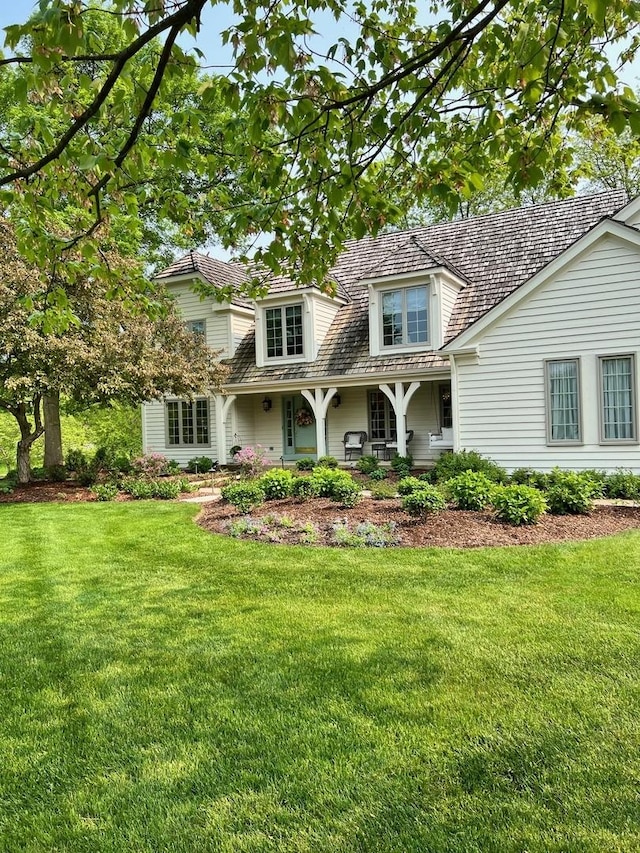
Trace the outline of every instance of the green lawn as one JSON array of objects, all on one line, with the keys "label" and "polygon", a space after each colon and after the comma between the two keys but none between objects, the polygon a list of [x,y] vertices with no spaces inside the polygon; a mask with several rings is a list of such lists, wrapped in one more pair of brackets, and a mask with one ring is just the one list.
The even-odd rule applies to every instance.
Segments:
[{"label": "green lawn", "polygon": [[195,853],[202,851],[432,852],[639,851],[640,701],[640,534],[572,546],[474,551],[346,551],[265,546],[212,537],[192,524],[192,505],[137,503],[127,504],[0,506],[0,851],[105,851]]}]

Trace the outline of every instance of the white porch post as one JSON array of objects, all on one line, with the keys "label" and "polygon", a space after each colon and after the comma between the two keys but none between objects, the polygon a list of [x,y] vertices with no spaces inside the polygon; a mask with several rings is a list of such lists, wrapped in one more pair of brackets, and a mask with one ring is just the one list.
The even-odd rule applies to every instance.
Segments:
[{"label": "white porch post", "polygon": [[236,395],[228,395],[216,394],[214,398],[215,400],[215,423],[216,435],[217,455],[219,464],[226,464],[227,460],[226,437],[226,424],[229,411],[236,399]]},{"label": "white porch post", "polygon": [[326,455],[326,416],[329,404],[331,400],[337,391],[336,386],[328,389],[325,394],[321,388],[317,388],[313,391],[306,389],[301,390],[302,395],[311,407],[316,423],[316,437],[317,457],[319,458]]},{"label": "white porch post", "polygon": [[397,452],[399,456],[406,456],[407,451],[406,436],[406,415],[409,403],[412,397],[419,387],[421,383],[416,381],[412,382],[406,391],[405,391],[403,382],[395,381],[395,391],[392,391],[389,385],[385,384],[381,384],[379,388],[387,397],[393,407],[396,417],[397,441]]}]

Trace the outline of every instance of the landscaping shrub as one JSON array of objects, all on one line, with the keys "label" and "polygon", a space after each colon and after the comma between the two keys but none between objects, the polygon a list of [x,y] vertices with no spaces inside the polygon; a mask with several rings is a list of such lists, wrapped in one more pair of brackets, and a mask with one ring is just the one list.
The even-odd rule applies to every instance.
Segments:
[{"label": "landscaping shrub", "polygon": [[371,476],[372,472],[383,470],[380,467],[378,458],[373,455],[363,455],[358,460],[356,464],[357,469],[362,473]]},{"label": "landscaping shrub", "polygon": [[263,475],[259,480],[259,484],[264,492],[266,501],[287,498],[292,492],[294,477],[290,470],[274,468]]},{"label": "landscaping shrub", "polygon": [[383,468],[379,467],[370,471],[368,475],[370,480],[375,481],[381,481],[387,478],[387,471]]},{"label": "landscaping shrub", "polygon": [[604,486],[606,495],[612,499],[622,499],[637,500],[640,496],[640,477],[627,470],[620,469],[610,474],[605,475]]},{"label": "landscaping shrub", "polygon": [[333,484],[330,496],[332,500],[338,503],[343,507],[349,508],[355,506],[360,499],[361,495],[361,490],[357,483],[354,482],[352,478],[347,479],[336,480]]},{"label": "landscaping shrub", "polygon": [[436,474],[435,469],[431,469],[431,470],[424,472],[417,477],[422,482],[428,483],[434,485],[436,484]]},{"label": "landscaping shrub", "polygon": [[302,471],[310,471],[314,469],[316,465],[316,463],[314,459],[310,457],[304,457],[296,461],[296,466],[297,470]]},{"label": "landscaping shrub", "polygon": [[508,481],[510,484],[525,485],[536,488],[542,491],[546,488],[548,479],[547,474],[530,468],[523,467],[514,470],[509,476]]},{"label": "landscaping shrub", "polygon": [[391,469],[400,477],[405,477],[409,475],[413,466],[413,458],[411,454],[407,454],[406,456],[402,456],[396,452],[391,462]]},{"label": "landscaping shrub", "polygon": [[416,477],[412,476],[405,476],[398,482],[397,489],[398,494],[402,496],[410,494],[417,490],[423,489],[427,484]]},{"label": "landscaping shrub", "polygon": [[317,467],[338,468],[338,460],[334,457],[329,455],[325,455],[320,457],[317,461],[316,465]]},{"label": "landscaping shrub", "polygon": [[46,475],[47,479],[53,482],[63,482],[67,480],[68,476],[67,468],[63,465],[53,465],[46,468]]},{"label": "landscaping shrub", "polygon": [[524,485],[513,484],[505,486],[495,486],[492,502],[498,518],[513,525],[534,524],[547,509],[547,504],[544,496],[540,490]]},{"label": "landscaping shrub", "polygon": [[[113,461],[113,473],[129,474],[132,470],[132,463],[130,457],[125,454],[117,454]],[[172,469],[173,465],[177,466],[179,471],[179,466],[171,459],[168,464],[170,473],[174,473]]]},{"label": "landscaping shrub", "polygon": [[0,494],[10,494],[14,491],[18,481],[17,471],[12,468],[0,482]]},{"label": "landscaping shrub", "polygon": [[113,469],[114,457],[114,453],[108,448],[102,446],[97,448],[90,464],[93,469],[96,473],[104,471],[110,471]]},{"label": "landscaping shrub", "polygon": [[310,477],[304,476],[300,476],[293,479],[291,490],[291,495],[301,501],[309,499],[318,496],[318,487],[316,482]]},{"label": "landscaping shrub", "polygon": [[490,504],[496,484],[483,473],[478,471],[466,471],[446,482],[447,494],[457,508],[465,510],[480,511]]},{"label": "landscaping shrub", "polygon": [[86,466],[83,468],[78,468],[76,472],[76,478],[79,484],[83,486],[91,486],[95,484],[97,480],[97,473],[92,466]]},{"label": "landscaping shrub", "polygon": [[410,515],[414,517],[425,517],[429,514],[438,512],[446,508],[446,502],[442,494],[436,487],[425,483],[421,488],[404,495],[402,499],[402,509]]},{"label": "landscaping shrub", "polygon": [[98,484],[92,488],[92,491],[95,495],[98,501],[111,501],[115,499],[118,494],[118,487],[113,483]]},{"label": "landscaping shrub", "polygon": [[434,475],[437,482],[445,482],[466,471],[482,472],[491,480],[502,484],[507,481],[506,471],[492,460],[483,456],[475,451],[467,451],[463,450],[455,453],[445,453],[440,456],[434,467]]},{"label": "landscaping shrub", "polygon": [[212,458],[205,456],[201,456],[197,457],[194,457],[187,462],[186,471],[190,473],[207,473],[213,469],[217,464]]},{"label": "landscaping shrub", "polygon": [[397,496],[397,490],[392,484],[382,483],[371,485],[371,497],[376,500],[392,499]]},{"label": "landscaping shrub", "polygon": [[554,514],[587,514],[592,510],[594,493],[597,493],[598,486],[586,475],[580,472],[564,471],[555,468],[549,476],[549,480],[545,495],[550,512]]},{"label": "landscaping shrub", "polygon": [[155,483],[148,479],[139,479],[131,478],[124,481],[123,482],[121,487],[124,492],[130,495],[135,499],[149,499],[153,497]]},{"label": "landscaping shrub", "polygon": [[266,455],[265,449],[260,445],[256,445],[255,447],[249,446],[243,448],[236,453],[233,460],[239,465],[243,476],[249,478],[258,477],[263,473],[265,468],[271,464]]},{"label": "landscaping shrub", "polygon": [[177,498],[182,490],[180,481],[164,480],[152,482],[152,497],[160,499],[168,500]]},{"label": "landscaping shrub", "polygon": [[169,460],[163,454],[152,452],[136,458],[132,461],[131,465],[133,473],[143,476],[149,479],[153,479],[167,473]]},{"label": "landscaping shrub", "polygon": [[72,448],[66,453],[65,464],[68,472],[74,472],[86,468],[88,464],[86,454],[81,450]]},{"label": "landscaping shrub", "polygon": [[311,475],[310,479],[316,484],[318,497],[332,497],[335,485],[342,482],[353,482],[351,475],[346,471],[336,469],[320,468],[316,467]]},{"label": "landscaping shrub", "polygon": [[233,505],[242,513],[247,513],[264,502],[265,495],[263,490],[257,481],[253,480],[249,480],[231,484],[223,488],[221,491],[222,498]]}]

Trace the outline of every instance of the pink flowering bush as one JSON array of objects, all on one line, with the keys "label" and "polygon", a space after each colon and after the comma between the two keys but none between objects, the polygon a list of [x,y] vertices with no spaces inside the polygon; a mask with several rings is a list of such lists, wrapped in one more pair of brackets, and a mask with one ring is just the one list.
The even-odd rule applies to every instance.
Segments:
[{"label": "pink flowering bush", "polygon": [[271,465],[270,460],[266,458],[265,449],[259,444],[254,447],[248,446],[241,449],[234,454],[234,462],[239,465],[243,476],[248,477],[256,477],[261,475],[265,467]]},{"label": "pink flowering bush", "polygon": [[169,460],[163,454],[153,452],[137,458],[132,461],[132,469],[134,473],[152,479],[167,473],[169,469]]}]

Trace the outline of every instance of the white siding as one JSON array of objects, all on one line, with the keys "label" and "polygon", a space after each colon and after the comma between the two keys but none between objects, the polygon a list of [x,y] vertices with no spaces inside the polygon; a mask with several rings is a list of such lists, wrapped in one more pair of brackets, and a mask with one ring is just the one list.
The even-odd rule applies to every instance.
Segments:
[{"label": "white siding", "polygon": [[[637,445],[599,445],[598,355],[639,352],[640,344],[640,253],[629,244],[608,236],[553,279],[542,285],[487,329],[479,340],[480,356],[477,364],[461,362],[458,367],[459,448],[475,449],[510,469],[526,465],[545,471],[556,465],[572,469],[602,468],[611,470],[620,467],[640,470],[640,452]],[[583,422],[583,446],[546,446],[544,359],[579,357],[581,365],[581,395]]]},{"label": "white siding", "polygon": [[445,280],[441,279],[440,286],[440,297],[441,315],[440,319],[441,325],[441,335],[440,339],[443,343],[446,339],[446,332],[451,316],[452,311],[458,295],[459,289],[453,286]]},{"label": "white siding", "polygon": [[340,306],[337,302],[330,302],[329,300],[312,295],[313,313],[313,360],[317,357],[319,350],[330,327]]},{"label": "white siding", "polygon": [[245,313],[237,312],[232,309],[230,313],[231,335],[231,351],[230,355],[234,355],[240,343],[252,327],[255,321],[254,315],[249,316]]}]

